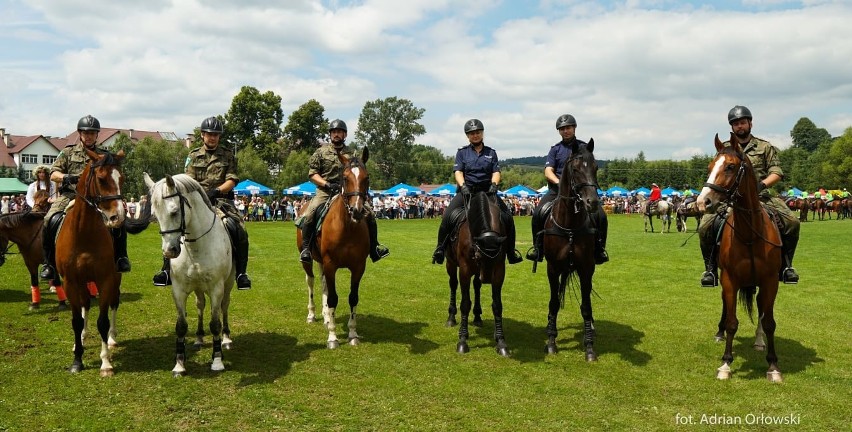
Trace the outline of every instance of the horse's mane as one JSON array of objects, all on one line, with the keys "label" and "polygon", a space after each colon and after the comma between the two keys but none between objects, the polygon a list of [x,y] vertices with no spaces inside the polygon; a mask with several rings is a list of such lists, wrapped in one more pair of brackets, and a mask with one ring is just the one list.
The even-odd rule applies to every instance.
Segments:
[{"label": "horse's mane", "polygon": [[489,196],[485,193],[473,193],[468,204],[468,210],[467,214],[470,231],[473,237],[478,236],[487,231],[493,231],[491,224],[491,212],[489,204]]},{"label": "horse's mane", "polygon": [[100,153],[104,157],[96,161],[92,161],[92,167],[107,166],[111,166],[120,165],[122,159],[118,159],[116,154],[107,151]]},{"label": "horse's mane", "polygon": [[24,212],[0,215],[0,228],[7,229],[15,229],[26,223],[38,220],[43,220],[45,213],[29,211],[31,210],[28,210]]},{"label": "horse's mane", "polygon": [[[212,210],[212,205],[205,191],[199,183],[191,177],[185,174],[178,174],[171,177],[174,182],[177,189],[181,194],[190,194],[197,191],[207,206]],[[155,199],[154,192],[156,192],[156,197],[158,200],[162,200],[163,194],[163,190],[166,179],[164,178],[157,182],[152,189],[152,195],[151,200]]]}]

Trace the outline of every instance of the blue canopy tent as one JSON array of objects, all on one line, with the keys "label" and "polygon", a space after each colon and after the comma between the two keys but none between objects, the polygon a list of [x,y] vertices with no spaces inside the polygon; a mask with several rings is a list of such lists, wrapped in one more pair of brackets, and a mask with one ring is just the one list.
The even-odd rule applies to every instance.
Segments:
[{"label": "blue canopy tent", "polygon": [[455,196],[457,187],[454,184],[448,183],[437,187],[427,194],[431,196],[443,196],[441,195]]},{"label": "blue canopy tent", "polygon": [[606,192],[602,190],[599,187],[598,189],[597,187],[596,192],[599,197],[602,197],[606,195]]},{"label": "blue canopy tent", "polygon": [[520,197],[524,197],[522,198],[533,196],[537,196],[538,192],[528,187],[520,184],[503,191],[504,196]]},{"label": "blue canopy tent", "polygon": [[260,184],[251,180],[245,180],[238,183],[233,190],[236,195],[243,195],[247,196],[252,195],[274,195],[275,191],[267,186]]},{"label": "blue canopy tent", "polygon": [[304,182],[304,183],[294,186],[287,188],[282,192],[286,195],[291,195],[312,196],[316,194],[316,185],[309,181]]},{"label": "blue canopy tent", "polygon": [[632,193],[633,194],[642,194],[646,196],[649,196],[651,191],[650,190],[650,189],[643,187],[633,190]]},{"label": "blue canopy tent", "polygon": [[625,188],[617,186],[614,186],[609,188],[605,193],[609,196],[626,196],[629,192],[630,191]]},{"label": "blue canopy tent", "polygon": [[680,196],[681,192],[678,190],[669,187],[662,190],[661,191],[661,195],[666,196]]},{"label": "blue canopy tent", "polygon": [[411,196],[424,194],[424,191],[414,186],[409,185],[402,183],[400,183],[382,192],[384,195],[407,196]]}]

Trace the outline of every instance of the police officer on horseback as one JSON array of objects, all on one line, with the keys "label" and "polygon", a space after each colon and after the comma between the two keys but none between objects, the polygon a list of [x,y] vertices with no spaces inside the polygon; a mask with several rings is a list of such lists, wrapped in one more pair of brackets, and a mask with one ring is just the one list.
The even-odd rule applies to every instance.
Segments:
[{"label": "police officer on horseback", "polygon": [[[43,233],[44,264],[39,276],[43,279],[50,280],[56,278],[55,263],[55,242],[57,234],[65,215],[65,210],[76,195],[76,185],[89,160],[86,149],[100,153],[107,153],[107,150],[97,145],[97,139],[101,128],[99,120],[89,114],[79,119],[77,126],[77,130],[79,137],[78,141],[65,147],[60,153],[50,169],[50,181],[62,184],[59,193],[44,218]],[[110,229],[110,233],[112,237],[116,268],[118,272],[130,272],[131,266],[127,252],[127,230],[123,227]],[[80,202],[76,205],[86,205]]]},{"label": "police officer on horseback", "polygon": [[[789,284],[796,284],[800,278],[792,264],[799,237],[800,223],[781,199],[770,195],[769,189],[784,177],[777,149],[768,142],[752,135],[752,114],[747,107],[737,105],[728,112],[728,121],[744,153],[752,163],[758,186],[759,198],[767,210],[777,215],[781,223],[780,231],[782,242],[782,267],[779,277],[782,282]],[[703,215],[698,231],[705,270],[701,278],[701,286],[706,287],[718,286],[716,250],[718,234],[724,220],[722,215],[718,213]],[[729,146],[729,141],[722,144]]]},{"label": "police officer on horseback", "polygon": [[[463,205],[472,193],[482,191],[496,195],[501,177],[499,162],[495,150],[483,143],[484,125],[479,119],[470,119],[464,125],[464,131],[469,141],[469,145],[459,148],[455,157],[454,172],[454,177],[458,187],[457,193],[451,200],[444,212],[438,234],[438,243],[431,262],[439,264],[443,263],[445,256],[446,241],[453,228],[450,221],[455,210]],[[515,264],[523,261],[522,257],[515,247],[515,240],[516,236],[514,222],[511,213],[503,200],[497,197],[497,202],[502,212],[502,219],[507,228],[507,259],[510,264]]]},{"label": "police officer on horseback", "polygon": [[[335,195],[341,192],[343,166],[338,155],[343,155],[353,159],[354,153],[344,144],[348,131],[345,122],[339,119],[334,119],[329,125],[330,144],[324,145],[317,149],[310,158],[308,176],[310,181],[317,185],[317,191],[305,211],[301,222],[302,236],[302,243],[300,255],[300,262],[307,263],[312,262],[311,251],[311,243],[316,233],[316,225],[317,219],[316,210],[323,206]],[[371,260],[375,262],[389,255],[389,251],[386,246],[379,244],[377,237],[377,226],[372,209],[372,200],[365,200],[364,205],[368,212],[366,219],[370,241],[369,253]]]},{"label": "police officer on horseback", "polygon": [[[563,114],[556,119],[556,128],[562,138],[562,140],[551,147],[545,164],[544,173],[548,183],[548,191],[541,199],[532,214],[532,223],[533,247],[527,252],[526,259],[533,261],[543,261],[542,247],[543,243],[543,231],[545,222],[552,208],[552,202],[558,195],[559,183],[565,164],[571,156],[573,143],[577,142],[579,146],[587,146],[586,142],[577,139],[575,135],[577,124],[575,117],[569,114]],[[604,209],[600,205],[597,212],[592,216],[596,225],[595,260],[596,264],[603,264],[609,260],[608,255],[605,249],[607,236],[608,222]]]},{"label": "police officer on horseback", "polygon": [[[251,289],[251,281],[247,274],[249,239],[240,214],[233,204],[234,196],[233,189],[239,182],[237,175],[237,162],[233,152],[218,144],[224,129],[222,122],[216,117],[208,117],[202,121],[200,128],[203,145],[191,151],[186,160],[185,173],[199,183],[205,191],[212,204],[224,214],[223,222],[230,235],[236,267],[236,283],[239,290]],[[171,285],[169,259],[164,258],[162,270],[153,277],[153,285],[158,286]]]}]

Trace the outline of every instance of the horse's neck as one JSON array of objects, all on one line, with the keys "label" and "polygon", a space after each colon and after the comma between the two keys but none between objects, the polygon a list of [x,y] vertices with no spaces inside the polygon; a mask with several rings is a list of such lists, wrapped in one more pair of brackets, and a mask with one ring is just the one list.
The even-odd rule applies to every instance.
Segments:
[{"label": "horse's neck", "polygon": [[194,246],[197,249],[206,247],[209,241],[213,240],[212,236],[206,234],[213,230],[213,226],[219,217],[215,208],[208,208],[204,202],[199,199],[195,203],[191,203],[193,211],[191,212],[190,219],[186,222],[187,237],[195,240],[186,244]]},{"label": "horse's neck", "polygon": [[586,217],[586,210],[582,203],[575,198],[562,198],[560,195],[554,203],[551,214],[557,224],[563,227],[577,227],[584,224]]}]

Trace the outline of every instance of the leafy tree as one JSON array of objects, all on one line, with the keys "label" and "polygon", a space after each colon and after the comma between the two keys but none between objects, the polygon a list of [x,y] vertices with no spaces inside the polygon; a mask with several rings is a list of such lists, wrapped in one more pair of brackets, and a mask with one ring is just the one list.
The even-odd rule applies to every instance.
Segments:
[{"label": "leafy tree", "polygon": [[822,128],[818,128],[811,120],[806,117],[802,117],[797,122],[790,133],[794,147],[798,147],[810,152],[815,151],[819,145],[830,140],[831,136],[827,130]]},{"label": "leafy tree", "polygon": [[295,151],[289,153],[274,183],[275,187],[279,190],[299,184],[308,180],[308,164],[310,157],[313,153],[313,149],[304,149]]},{"label": "leafy tree", "polygon": [[239,151],[250,146],[271,170],[280,166],[282,149],[280,139],[282,135],[281,126],[283,119],[283,111],[281,107],[282,98],[270,91],[261,94],[259,90],[250,86],[243,86],[240,91],[233,99],[229,110],[225,117],[225,133],[223,138],[228,145]]},{"label": "leafy tree", "polygon": [[250,179],[256,182],[266,185],[270,184],[271,180],[271,176],[265,161],[260,157],[253,147],[246,147],[237,152],[238,168],[237,176],[242,180]]},{"label": "leafy tree", "polygon": [[416,138],[426,132],[425,127],[418,122],[426,110],[414,106],[410,100],[393,97],[367,102],[360,115],[355,140],[359,146],[369,145],[371,153],[370,160],[374,162],[378,172],[370,172],[381,182],[389,182],[394,183],[403,177],[405,164],[410,163],[412,150]]},{"label": "leafy tree", "polygon": [[[398,180],[407,183],[415,185],[419,184],[428,183],[434,184],[439,183],[447,183],[448,179],[452,179],[452,169],[453,163],[451,159],[443,155],[437,148],[420,144],[416,144],[412,146],[410,163],[404,165],[400,164],[399,168],[400,176]],[[388,187],[393,185],[389,183]]]},{"label": "leafy tree", "polygon": [[287,125],[284,127],[283,134],[287,147],[287,151],[308,149],[313,151],[320,142],[327,141],[328,135],[328,126],[329,120],[324,117],[324,108],[318,101],[311,99],[289,115]]},{"label": "leafy tree", "polygon": [[846,129],[843,135],[835,140],[831,145],[829,152],[828,159],[823,165],[822,170],[825,175],[824,183],[829,187],[837,188],[852,187],[852,127]]},{"label": "leafy tree", "polygon": [[147,137],[134,144],[127,135],[122,134],[117,139],[111,151],[125,150],[126,157],[122,164],[122,169],[125,179],[122,192],[126,199],[149,194],[143,179],[143,173],[147,172],[155,181],[167,176],[185,172],[186,161],[189,150],[184,146],[182,141],[173,142]]}]

